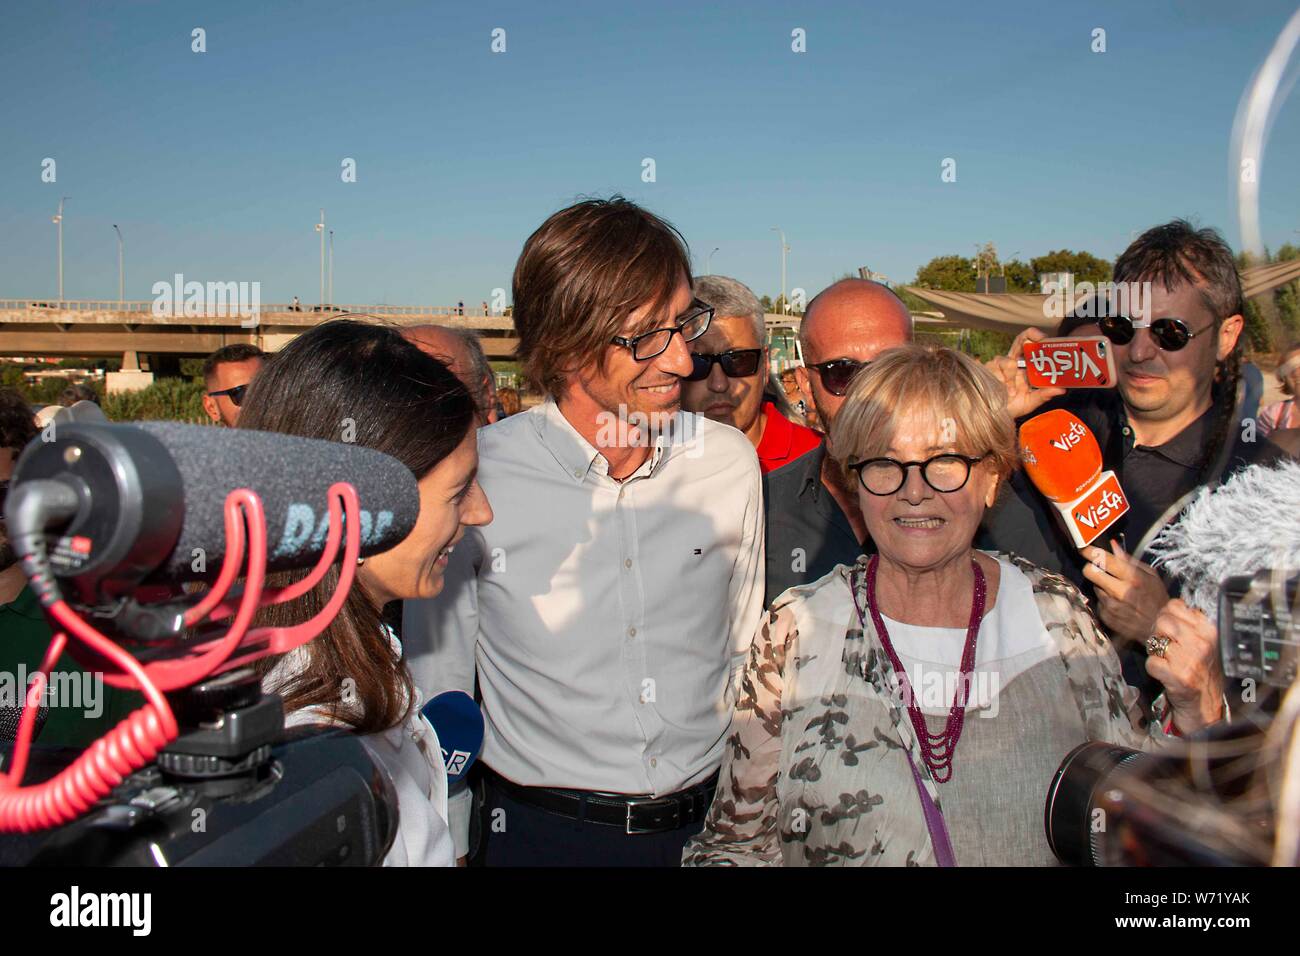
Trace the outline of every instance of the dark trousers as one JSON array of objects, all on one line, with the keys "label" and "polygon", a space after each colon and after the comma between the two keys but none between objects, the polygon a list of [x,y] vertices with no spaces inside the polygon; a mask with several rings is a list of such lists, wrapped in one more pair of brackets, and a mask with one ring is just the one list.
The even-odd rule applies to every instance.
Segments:
[{"label": "dark trousers", "polygon": [[496,867],[554,866],[573,867],[680,867],[683,846],[703,828],[700,822],[662,833],[629,835],[617,827],[571,819],[515,800],[493,785],[490,779],[481,777],[475,785],[474,845],[470,865]]}]

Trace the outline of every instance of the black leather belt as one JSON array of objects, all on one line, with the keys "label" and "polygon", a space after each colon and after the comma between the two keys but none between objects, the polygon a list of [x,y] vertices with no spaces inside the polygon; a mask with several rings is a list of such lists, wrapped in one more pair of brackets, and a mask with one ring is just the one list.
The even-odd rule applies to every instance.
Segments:
[{"label": "black leather belt", "polygon": [[483,774],[490,783],[518,801],[564,817],[604,825],[621,827],[627,835],[662,833],[702,821],[712,801],[718,782],[717,771],[706,780],[680,791],[659,797],[631,796],[620,794],[519,785],[503,777],[482,763]]}]

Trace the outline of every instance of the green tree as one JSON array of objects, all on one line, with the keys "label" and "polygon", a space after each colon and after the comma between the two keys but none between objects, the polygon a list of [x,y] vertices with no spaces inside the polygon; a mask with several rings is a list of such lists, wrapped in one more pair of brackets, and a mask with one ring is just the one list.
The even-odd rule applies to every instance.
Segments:
[{"label": "green tree", "polygon": [[933,258],[918,270],[914,285],[925,288],[964,292],[974,292],[976,287],[976,274],[974,261],[967,257],[952,255]]},{"label": "green tree", "polygon": [[1037,284],[1037,276],[1046,273],[1066,272],[1071,273],[1076,284],[1084,281],[1095,283],[1109,280],[1112,275],[1112,263],[1083,251],[1076,252],[1063,248],[1032,259],[1030,264]]},{"label": "green tree", "polygon": [[[1276,289],[1274,293],[1274,302],[1278,319],[1288,338],[1292,342],[1300,340],[1300,280],[1295,280]],[[1300,249],[1288,242],[1278,249],[1275,261],[1290,261],[1300,258]]]},{"label": "green tree", "polygon": [[1011,260],[1002,264],[1003,273],[1006,279],[1008,293],[1038,293],[1040,289],[1037,274],[1031,265],[1020,260]]},{"label": "green tree", "polygon": [[1254,351],[1265,352],[1271,350],[1273,337],[1268,323],[1262,313],[1257,299],[1246,300],[1244,315],[1244,328],[1249,348]]},{"label": "green tree", "polygon": [[25,393],[24,366],[13,363],[4,363],[0,371],[0,386],[14,388]]}]

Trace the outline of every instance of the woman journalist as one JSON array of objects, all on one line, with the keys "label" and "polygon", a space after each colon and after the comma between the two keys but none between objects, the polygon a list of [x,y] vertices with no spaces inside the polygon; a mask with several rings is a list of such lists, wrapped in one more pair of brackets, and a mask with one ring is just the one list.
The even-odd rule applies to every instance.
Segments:
[{"label": "woman journalist", "polygon": [[[404,339],[396,329],[346,319],[320,325],[293,341],[259,372],[242,406],[239,427],[337,441],[348,439],[406,463],[418,480],[420,511],[413,531],[394,549],[360,560],[355,583],[339,615],[319,637],[275,661],[263,662],[263,687],[284,697],[287,725],[320,724],[348,727],[362,736],[368,750],[392,778],[399,800],[399,832],[384,865],[452,865],[452,842],[447,826],[447,780],[437,735],[419,711],[420,691],[414,686],[396,635],[380,618],[385,604],[400,599],[433,597],[441,590],[448,556],[468,525],[484,525],[492,519],[491,507],[476,480],[477,456],[473,398],[447,368]],[[333,570],[319,586],[299,600],[267,609],[258,623],[282,626],[300,623],[322,608],[338,582]]]}]

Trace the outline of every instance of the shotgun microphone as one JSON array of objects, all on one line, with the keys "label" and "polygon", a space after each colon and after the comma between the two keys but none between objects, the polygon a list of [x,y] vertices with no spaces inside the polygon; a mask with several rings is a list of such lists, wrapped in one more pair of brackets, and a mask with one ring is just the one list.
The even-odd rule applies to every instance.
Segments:
[{"label": "shotgun microphone", "polygon": [[224,507],[228,492],[248,488],[262,498],[268,531],[268,571],[312,566],[322,553],[329,529],[328,489],[338,481],[355,486],[362,508],[359,519],[362,557],[391,549],[409,534],[420,512],[416,478],[404,464],[385,454],[361,446],[273,433],[161,422],[131,424],[74,423],[56,426],[52,440],[33,439],[16,464],[6,507],[11,537],[17,542],[19,533],[44,534],[52,572],[82,603],[95,604],[133,592],[141,583],[170,583],[211,578],[219,572],[226,550]]}]

